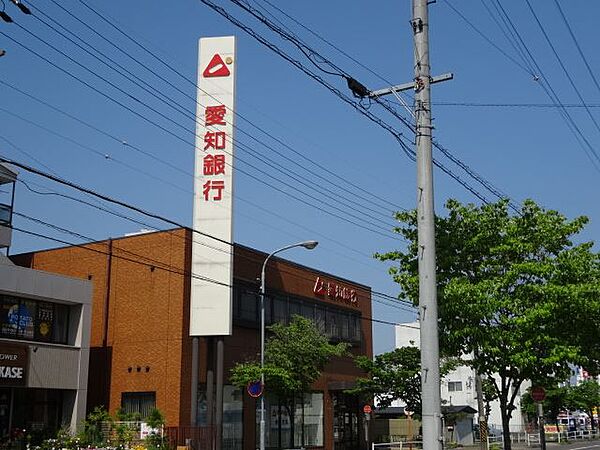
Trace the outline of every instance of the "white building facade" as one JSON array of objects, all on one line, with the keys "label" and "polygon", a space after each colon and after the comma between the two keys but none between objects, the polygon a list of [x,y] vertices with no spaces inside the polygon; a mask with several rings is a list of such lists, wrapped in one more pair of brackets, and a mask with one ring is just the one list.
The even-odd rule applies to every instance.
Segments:
[{"label": "white building facade", "polygon": [[[441,378],[441,397],[443,404],[457,406],[469,406],[478,410],[475,377],[474,370],[466,366],[460,366]],[[420,343],[420,337],[419,322],[404,323],[395,326],[395,348],[410,346],[418,347]],[[521,412],[521,398],[530,386],[530,382],[524,382],[515,401],[515,408],[510,423],[510,432],[520,432],[525,430],[527,425],[526,419]],[[493,401],[490,405],[491,409],[488,424],[490,433],[499,434],[502,430],[502,424],[499,401]],[[402,402],[396,400],[392,406],[405,406]]]}]

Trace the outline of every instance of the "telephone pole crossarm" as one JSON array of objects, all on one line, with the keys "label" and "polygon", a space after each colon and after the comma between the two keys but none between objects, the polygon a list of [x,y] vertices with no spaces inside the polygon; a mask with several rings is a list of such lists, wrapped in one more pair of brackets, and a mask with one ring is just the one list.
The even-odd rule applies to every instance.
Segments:
[{"label": "telephone pole crossarm", "polygon": [[[369,98],[373,98],[391,94],[395,92],[400,92],[412,89],[415,89],[416,85],[415,81],[411,82],[405,83],[387,88],[380,89],[375,91],[370,91],[368,95]],[[441,75],[430,78],[430,84],[434,84],[445,81],[452,80],[454,77],[453,73],[446,73]]]}]

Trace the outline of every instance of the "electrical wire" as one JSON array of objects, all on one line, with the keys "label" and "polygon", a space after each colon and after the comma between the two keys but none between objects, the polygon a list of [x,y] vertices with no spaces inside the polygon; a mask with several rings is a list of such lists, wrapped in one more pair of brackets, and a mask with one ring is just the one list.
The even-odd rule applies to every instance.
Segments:
[{"label": "electrical wire", "polygon": [[535,77],[535,73],[534,73],[528,68],[519,62],[505,51],[486,35],[477,27],[448,0],[442,3],[446,5],[453,11],[474,31],[482,38],[522,70],[533,77]]},{"label": "electrical wire", "polygon": [[[600,172],[599,158],[588,139],[584,136],[581,130],[577,125],[572,117],[564,106],[556,92],[551,85],[533,56],[517,29],[512,22],[506,11],[498,0],[499,12],[504,15],[511,27],[518,41],[523,48],[537,72],[530,72],[525,69],[530,75],[534,76],[534,80],[537,81],[544,92],[560,112],[567,126],[590,161],[595,169]],[[473,30],[487,42],[495,48],[497,47],[487,36],[468,20],[464,18]],[[449,6],[459,14],[459,16],[464,17],[446,0],[445,4]]]},{"label": "electrical wire", "polygon": [[[497,189],[490,183],[474,171],[467,165],[453,155],[452,155],[450,151],[437,142],[434,141],[433,145],[439,150],[448,158],[464,170],[470,176],[477,181],[499,199],[508,198],[508,196]],[[370,69],[363,65],[359,62],[330,42],[323,38],[318,34],[295,19],[271,3],[267,0],[262,0],[281,13],[286,17],[306,30],[310,32],[310,33],[340,52],[345,56],[351,59],[377,76],[388,84],[392,84],[390,81],[386,80]],[[414,124],[407,124],[404,118],[399,117],[403,123],[413,130]],[[516,212],[520,212],[511,201],[509,206]],[[238,4],[238,1],[232,0],[234,3]],[[405,103],[401,104],[406,107]],[[401,100],[399,96],[397,100]],[[398,116],[395,112],[394,115]]]},{"label": "electrical wire", "polygon": [[527,5],[546,41],[550,47],[554,55],[573,89],[576,93],[580,101],[584,106],[588,115],[598,131],[600,132],[600,126],[593,115],[591,111],[587,106],[585,101],[581,93],[557,51],[549,36],[541,22],[530,1],[526,0]]},{"label": "electrical wire", "polygon": [[[371,113],[368,109],[350,99],[338,89],[313,72],[309,70],[297,60],[293,58],[284,52],[278,47],[257,33],[251,28],[232,16],[223,8],[217,5],[210,0],[199,0],[203,3],[228,20],[233,24],[251,36],[265,46],[293,65],[343,100],[346,103],[353,107],[360,113],[364,115],[394,136],[399,142],[403,142],[403,137],[402,133],[396,130],[390,125]],[[433,163],[439,168],[472,193],[485,203],[488,203],[484,196],[476,191],[475,189],[439,162],[434,160]],[[415,152],[405,144],[401,146],[408,155]],[[230,0],[237,4],[240,1]],[[390,110],[388,105],[386,109]],[[396,114],[397,117],[401,117]]]},{"label": "electrical wire", "polygon": [[[353,220],[332,212],[328,209],[325,209],[315,205],[306,200],[301,198],[296,195],[276,186],[262,178],[258,178],[241,168],[236,166],[235,170],[273,189],[306,205],[316,209],[326,214],[344,221],[366,230],[391,239],[398,239],[388,233],[388,229],[377,226],[380,230],[371,228]],[[61,71],[80,82],[141,118],[169,134],[192,147],[195,145],[159,124],[143,115],[119,101],[113,98],[51,61],[47,58],[1,31],[0,34],[5,36],[11,40],[42,59]],[[324,203],[328,204],[330,208],[338,210],[344,214],[349,214],[335,205],[330,204],[309,194],[302,192],[305,195],[320,203]],[[268,179],[274,179],[296,191],[297,189],[275,177],[271,176]],[[241,160],[246,164],[260,172],[264,172],[248,162]],[[232,164],[228,163],[229,167]]]},{"label": "electrical wire", "polygon": [[592,70],[588,61],[574,33],[571,26],[564,13],[558,1],[559,0],[554,0],[554,2],[573,41],[585,65],[587,70],[599,92],[600,92],[600,85],[595,75],[593,70]]},{"label": "electrical wire", "polygon": [[[192,228],[183,226],[175,221],[147,211],[133,205],[112,198],[92,190],[88,189],[66,180],[63,180],[56,176],[48,174],[18,162],[9,160],[0,156],[0,161],[11,164],[24,170],[55,182],[59,184],[64,185],[79,191],[88,193],[103,200],[131,210],[151,218],[159,220],[179,228],[189,230],[193,233],[209,238],[226,245],[233,247],[233,243],[218,238],[206,233],[201,232]],[[397,299],[391,296],[377,292],[376,295],[389,299]],[[146,226],[153,227],[146,223],[138,221],[136,222]],[[55,194],[65,197],[68,197],[63,194]],[[129,218],[127,220],[134,220]]]},{"label": "electrical wire", "polygon": [[[12,85],[0,80],[0,83],[41,104],[105,136],[115,141],[144,155],[153,157],[152,153],[148,152],[133,144],[113,135],[58,108]],[[279,214],[267,209],[236,193],[234,197],[260,210],[265,213],[310,232],[319,235],[343,248],[354,252],[361,256],[371,257],[356,250],[333,238],[298,224]],[[159,161],[185,175],[193,178],[193,174],[187,172],[179,168],[160,158],[155,158]],[[25,152],[26,155],[30,157],[39,164],[44,165],[40,161],[34,158],[29,154]],[[364,261],[353,259],[355,261],[364,264]],[[251,215],[251,219],[256,221],[255,217]],[[22,152],[24,152],[22,148],[17,148]],[[163,182],[163,178],[156,178]],[[14,146],[15,144],[8,142]],[[6,139],[1,136],[0,138]]]},{"label": "electrical wire", "polygon": [[[328,197],[332,199],[335,203],[330,203],[322,199],[293,187],[288,183],[274,176],[268,177],[295,191],[299,191],[312,200],[325,205],[329,208],[342,214],[342,215],[333,213],[328,209],[324,209],[314,205],[285,190],[275,187],[272,183],[268,182],[261,178],[254,177],[237,166],[237,170],[249,176],[255,180],[308,205],[316,208],[328,214],[367,230],[388,237],[389,223],[384,227],[374,223],[369,219],[373,216],[357,210],[367,218],[361,220],[371,226],[365,226],[355,221],[354,217],[338,206],[337,203],[342,203],[339,198]],[[84,65],[76,61],[65,53],[54,46],[17,23],[14,23],[19,27],[49,46],[70,60],[115,88],[129,97],[134,99],[138,102],[185,131],[192,133],[196,136],[196,133],[182,126],[179,122],[168,117],[146,103],[128,93],[124,90],[102,76],[91,70]],[[16,42],[39,56],[47,62],[58,68],[106,97],[124,107],[138,116],[155,125],[158,125],[164,132],[168,130],[160,125],[128,107],[118,101],[95,88],[88,83],[83,81],[78,77],[58,66],[41,55],[25,46],[21,42]],[[277,164],[260,156],[248,146],[241,144],[238,140],[237,145],[253,154],[253,156],[272,168],[276,168]],[[295,175],[279,170],[285,175],[308,187],[319,191],[320,189],[305,182]],[[258,172],[265,173],[264,171],[236,155],[236,159],[243,162]],[[181,137],[169,131],[169,135],[170,134],[185,142]],[[230,162],[225,164],[233,168]],[[351,218],[343,217],[348,214]]]},{"label": "electrical wire", "polygon": [[[373,199],[377,200],[397,209],[404,210],[404,208],[385,199],[359,185],[348,180],[316,161],[306,156],[283,141],[262,128],[237,111],[232,111],[236,116],[296,155],[328,174],[328,177],[319,177],[324,181],[334,185],[343,190],[367,201],[373,204]],[[54,0],[50,0],[56,5],[95,34],[104,40],[123,54],[135,62],[161,80],[176,90],[196,103],[195,99],[162,76],[140,60],[124,50],[113,41],[104,36]],[[152,57],[160,62],[193,86],[198,90],[214,98],[211,94],[202,89],[196,82],[187,77],[160,58],[153,52],[138,42],[96,10],[83,1],[80,1],[84,6],[109,25],[135,44]],[[332,177],[350,186],[360,192],[369,195],[369,199],[335,183],[331,182]],[[307,170],[306,165],[299,165],[302,169]]]},{"label": "electrical wire", "polygon": [[516,108],[556,108],[560,107],[565,108],[583,108],[587,106],[589,108],[600,108],[600,103],[588,103],[584,104],[578,103],[571,103],[567,104],[565,103],[561,105],[546,103],[489,103],[467,102],[433,102],[432,104],[436,106],[445,106],[468,107],[484,107],[509,108],[507,107]]},{"label": "electrical wire", "polygon": [[[146,262],[134,259],[117,254],[103,251],[89,246],[89,244],[82,244],[74,243],[29,230],[26,230],[19,227],[12,226],[11,228],[16,231],[33,236],[53,241],[71,247],[80,248],[92,252],[108,256],[136,264],[165,271],[177,275],[189,277],[210,283],[221,285],[232,289],[235,286],[198,275],[186,270],[173,269],[173,266],[163,264],[158,261],[159,265],[154,265],[153,260],[145,257],[143,258],[151,262]],[[84,236],[53,224],[26,215],[21,213],[14,213],[29,220],[59,231],[69,234],[73,234],[77,237],[85,238]],[[361,315],[361,319],[373,322],[410,328],[418,328],[411,325],[387,321]],[[118,250],[138,256],[142,256],[124,250],[119,248]]]}]

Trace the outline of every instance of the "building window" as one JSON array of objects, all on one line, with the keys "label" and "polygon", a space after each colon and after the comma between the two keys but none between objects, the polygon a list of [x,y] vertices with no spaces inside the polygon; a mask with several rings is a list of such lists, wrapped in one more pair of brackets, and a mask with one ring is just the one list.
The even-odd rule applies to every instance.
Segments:
[{"label": "building window", "polygon": [[313,392],[304,395],[301,412],[302,416],[302,433],[300,436],[296,435],[294,444],[301,447],[310,446],[323,446],[323,393],[319,392]]},{"label": "building window", "polygon": [[0,296],[0,337],[7,338],[64,344],[68,343],[68,334],[70,306],[8,296]]},{"label": "building window", "polygon": [[142,419],[148,417],[151,411],[156,408],[156,392],[123,392],[121,398],[121,406],[125,414],[130,414],[138,416]]},{"label": "building window", "polygon": [[279,323],[283,324],[287,323],[288,314],[287,309],[287,299],[282,296],[276,296],[273,300],[273,320],[275,323]]},{"label": "building window", "polygon": [[[265,321],[267,325],[274,323],[288,324],[293,316],[297,315],[313,320],[320,332],[326,335],[331,341],[343,341],[353,343],[359,343],[362,339],[362,322],[360,314],[354,311],[325,304],[309,299],[288,296],[282,292],[277,293],[269,292],[265,298]],[[259,327],[260,297],[248,286],[240,285],[235,287],[233,317],[237,324],[248,327]]]},{"label": "building window", "polygon": [[[265,399],[266,417],[266,431],[265,436],[266,446],[270,448],[282,448],[314,446],[323,446],[324,436],[324,423],[323,392],[311,392],[298,397],[292,405],[286,405],[280,402],[273,395],[267,395]],[[256,416],[257,420],[256,438],[258,445],[259,433],[260,404],[257,402]],[[293,417],[290,417],[290,412],[293,412]]]},{"label": "building window", "polygon": [[242,448],[243,436],[243,397],[244,391],[231,385],[225,385],[223,391],[223,420],[222,424],[223,446],[224,449],[237,449]]},{"label": "building window", "polygon": [[240,319],[246,321],[254,323],[258,322],[257,321],[258,301],[257,297],[254,293],[242,292],[240,296]]},{"label": "building window", "polygon": [[462,381],[449,381],[448,384],[448,390],[449,392],[453,392],[462,391]]}]

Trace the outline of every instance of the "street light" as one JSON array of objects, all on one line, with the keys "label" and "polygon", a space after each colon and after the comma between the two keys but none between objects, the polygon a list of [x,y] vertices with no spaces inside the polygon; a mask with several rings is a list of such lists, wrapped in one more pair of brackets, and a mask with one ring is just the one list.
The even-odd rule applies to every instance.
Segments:
[{"label": "street light", "polygon": [[[260,323],[261,331],[261,385],[264,389],[264,364],[265,342],[265,277],[266,267],[270,258],[276,254],[297,247],[304,247],[305,249],[312,250],[318,245],[317,241],[310,240],[286,246],[274,251],[267,256],[262,266],[261,275],[260,297],[261,325]],[[260,415],[260,450],[265,450],[265,408],[264,391],[261,396]]]}]

